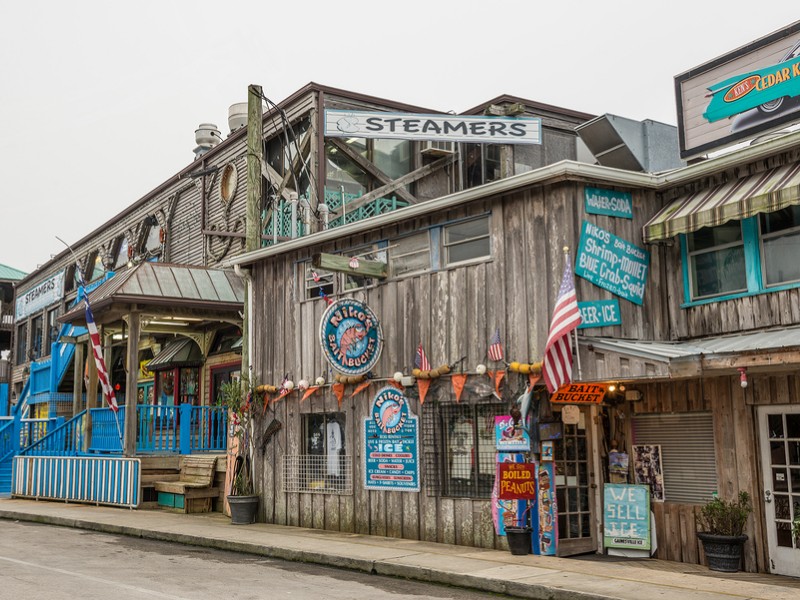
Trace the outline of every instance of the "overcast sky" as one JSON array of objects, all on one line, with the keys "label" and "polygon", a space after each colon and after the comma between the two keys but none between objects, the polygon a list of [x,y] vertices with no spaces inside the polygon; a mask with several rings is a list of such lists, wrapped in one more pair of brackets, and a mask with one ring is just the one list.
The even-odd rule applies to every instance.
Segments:
[{"label": "overcast sky", "polygon": [[74,243],[193,161],[194,129],[209,121],[227,135],[227,111],[230,104],[246,101],[247,84],[260,84],[269,98],[278,102],[311,81],[442,111],[463,111],[503,93],[586,112],[676,123],[673,76],[789,24],[799,17],[791,2],[766,3],[708,0],[569,2],[438,0],[305,2],[139,0],[134,3],[74,0],[70,2],[28,0],[0,3],[0,199],[0,263],[29,272],[63,249],[55,235]]}]

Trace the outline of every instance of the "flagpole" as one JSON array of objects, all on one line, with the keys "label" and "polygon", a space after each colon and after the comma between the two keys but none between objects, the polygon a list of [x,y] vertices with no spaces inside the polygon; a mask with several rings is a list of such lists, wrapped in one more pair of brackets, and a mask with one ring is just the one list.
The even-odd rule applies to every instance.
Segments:
[{"label": "flagpole", "polygon": [[[79,280],[82,289],[79,294],[84,296],[84,303],[88,303],[88,297],[85,288],[85,282],[78,258],[74,251],[69,244],[59,237],[55,236],[57,240],[66,246],[74,259]],[[114,414],[115,422],[121,447],[124,452],[124,440],[119,422],[118,410],[111,410]],[[87,388],[87,407],[88,405],[88,394],[93,392]],[[105,388],[102,384],[100,389],[103,389],[103,395],[106,396]],[[107,377],[106,384],[110,387],[111,384]],[[92,352],[96,362],[95,351],[93,347]],[[109,404],[108,398],[106,397],[103,399]],[[134,411],[136,411],[136,405],[134,399]],[[90,342],[90,346],[94,345]]]}]

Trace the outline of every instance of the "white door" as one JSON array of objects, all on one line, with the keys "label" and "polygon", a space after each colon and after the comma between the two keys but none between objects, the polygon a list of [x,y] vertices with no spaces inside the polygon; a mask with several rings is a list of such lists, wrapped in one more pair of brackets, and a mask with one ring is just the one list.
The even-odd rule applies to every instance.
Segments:
[{"label": "white door", "polygon": [[797,540],[793,539],[791,530],[793,520],[800,517],[800,406],[760,406],[758,410],[764,483],[764,497],[759,500],[764,503],[767,535],[769,550],[770,572],[792,576],[800,576],[800,551]]}]

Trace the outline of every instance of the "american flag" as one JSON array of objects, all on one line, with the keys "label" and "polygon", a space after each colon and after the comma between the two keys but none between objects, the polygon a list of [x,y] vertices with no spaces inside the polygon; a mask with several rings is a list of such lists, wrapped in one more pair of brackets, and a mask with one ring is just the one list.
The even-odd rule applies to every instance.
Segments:
[{"label": "american flag", "polygon": [[415,362],[415,366],[420,369],[424,371],[431,370],[431,366],[420,342],[416,352]]},{"label": "american flag", "polygon": [[488,356],[490,360],[499,362],[503,360],[504,356],[503,350],[500,338],[499,327],[490,339],[489,341]]},{"label": "american flag", "polygon": [[565,259],[566,263],[551,323],[543,360],[542,372],[549,392],[552,393],[572,379],[572,352],[570,334],[581,322],[575,290],[570,258],[566,254]]},{"label": "american flag", "polygon": [[[117,412],[118,406],[113,388],[110,384],[108,375],[102,352],[102,347],[99,334],[94,319],[87,293],[82,291],[85,308],[86,321],[95,362],[98,374],[98,379],[101,385],[104,397],[112,411]],[[79,282],[81,286],[85,286],[79,268],[75,271],[79,274]],[[91,392],[87,389],[87,393]]]}]

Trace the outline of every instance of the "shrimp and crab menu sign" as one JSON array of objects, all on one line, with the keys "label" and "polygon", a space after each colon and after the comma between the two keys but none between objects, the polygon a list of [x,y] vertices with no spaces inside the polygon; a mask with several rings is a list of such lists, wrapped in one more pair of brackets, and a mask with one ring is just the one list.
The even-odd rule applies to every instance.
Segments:
[{"label": "shrimp and crab menu sign", "polygon": [[378,361],[382,349],[383,339],[379,321],[374,313],[366,304],[351,298],[344,298],[332,303],[322,316],[320,328],[320,341],[324,356],[334,369],[346,375],[359,375],[367,373]]},{"label": "shrimp and crab menu sign", "polygon": [[387,386],[381,389],[373,399],[369,415],[364,421],[364,466],[365,488],[373,490],[420,491],[420,481],[418,451],[419,442],[417,417],[411,414],[406,397],[396,388]]}]

